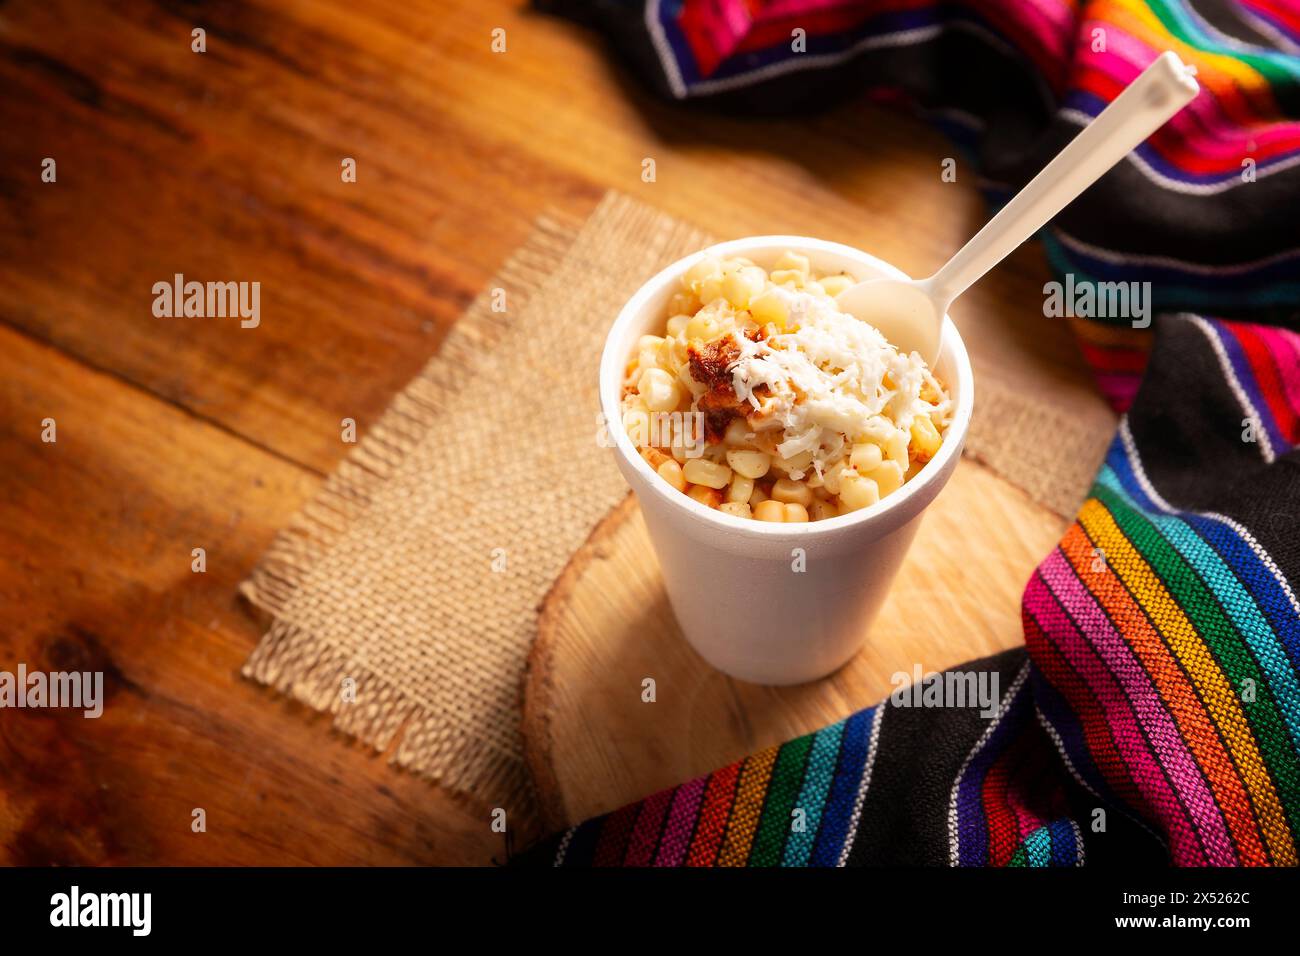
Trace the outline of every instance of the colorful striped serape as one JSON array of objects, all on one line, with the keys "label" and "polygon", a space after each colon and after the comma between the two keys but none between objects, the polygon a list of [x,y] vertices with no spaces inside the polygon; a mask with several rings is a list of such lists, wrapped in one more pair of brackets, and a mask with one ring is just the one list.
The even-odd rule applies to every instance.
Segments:
[{"label": "colorful striped serape", "polygon": [[[1161,50],[1172,49],[1198,66],[1203,92],[1190,108],[1059,218],[1043,239],[1054,268],[1081,281],[1095,278],[1152,281],[1158,307],[1153,342],[1134,345],[1132,329],[1073,320],[1103,389],[1126,414],[1079,516],[1030,580],[1023,595],[1024,647],[955,670],[998,677],[1000,700],[992,717],[975,707],[911,708],[890,699],[833,725],[551,837],[521,859],[562,865],[819,866],[880,863],[1034,866],[1170,862],[1181,865],[1297,865],[1300,812],[1300,256],[1300,9],[1279,0],[1070,4],[1049,0],[935,3],[807,0],[566,4],[572,14],[591,9],[664,94],[740,109],[757,90],[765,103],[815,94],[831,77],[901,96],[946,122],[995,179],[1014,189]],[[979,134],[995,123],[1023,130],[992,143]],[[790,53],[790,30],[807,30],[808,54]],[[1106,31],[1106,51],[1092,49],[1096,29]]]},{"label": "colorful striped serape", "polygon": [[[1195,101],[1057,218],[1041,237],[1055,272],[1083,281],[1152,281],[1156,310],[1282,319],[1300,300],[1300,5],[1293,0],[1102,0],[1082,3],[1057,0],[638,0],[536,0],[537,5],[601,27],[640,74],[665,96],[731,112],[782,111],[804,103],[814,106],[865,90],[881,101],[907,107],[939,125],[980,169],[992,202],[1003,201],[1034,174],[1160,52],[1171,50],[1196,67],[1202,91]],[[1151,343],[1121,322],[1073,322],[1103,391],[1118,411],[1131,403]],[[804,52],[793,51],[795,30],[802,30]]]}]

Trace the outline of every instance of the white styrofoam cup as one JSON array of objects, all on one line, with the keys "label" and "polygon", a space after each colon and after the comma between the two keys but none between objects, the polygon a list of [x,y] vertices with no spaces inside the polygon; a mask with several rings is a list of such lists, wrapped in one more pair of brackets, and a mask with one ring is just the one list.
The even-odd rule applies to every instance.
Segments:
[{"label": "white styrofoam cup", "polygon": [[891,265],[846,245],[797,236],[759,236],[722,243],[674,262],[643,285],[622,308],[605,342],[600,368],[600,400],[619,468],[637,496],[662,571],[671,604],[687,640],[712,665],[735,678],[763,684],[794,684],[818,679],[841,667],[861,648],[917,530],[923,512],[947,482],[958,462],[973,408],[973,376],[966,349],[953,322],[945,316],[935,374],[953,396],[955,409],[939,452],[911,480],[873,506],[819,522],[784,524],[734,517],[706,507],[666,484],[640,455],[622,425],[621,392],[626,365],[642,334],[662,334],[669,298],[680,289],[679,278],[702,256],[745,256],[768,270],[786,249],[807,255],[815,272],[845,272],[857,279],[905,276]]}]

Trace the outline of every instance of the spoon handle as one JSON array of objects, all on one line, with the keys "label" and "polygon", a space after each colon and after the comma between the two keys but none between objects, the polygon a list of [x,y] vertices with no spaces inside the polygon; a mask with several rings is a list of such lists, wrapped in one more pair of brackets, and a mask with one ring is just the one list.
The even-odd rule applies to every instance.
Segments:
[{"label": "spoon handle", "polygon": [[926,281],[933,301],[945,307],[1035,232],[1196,96],[1199,88],[1188,67],[1172,52],[1164,52],[1105,109],[936,273]]}]

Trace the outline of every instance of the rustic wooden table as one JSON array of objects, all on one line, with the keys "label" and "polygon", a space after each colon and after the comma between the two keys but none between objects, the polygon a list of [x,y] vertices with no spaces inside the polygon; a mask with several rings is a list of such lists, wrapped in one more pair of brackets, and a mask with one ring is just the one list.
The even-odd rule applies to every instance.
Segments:
[{"label": "rustic wooden table", "polygon": [[[88,8],[65,0],[16,0],[0,8],[0,200],[0,669],[105,670],[109,704],[98,721],[61,711],[0,712],[0,862],[19,864],[302,864],[483,863],[505,854],[485,807],[390,768],[384,759],[329,731],[329,721],[238,676],[263,627],[235,592],[269,542],[345,453],[339,422],[352,417],[362,430],[433,352],[457,316],[546,207],[585,215],[606,188],[620,188],[723,237],[788,231],[857,243],[915,272],[935,266],[983,217],[973,175],[942,183],[939,164],[952,151],[935,132],[852,99],[819,116],[749,122],[661,104],[646,97],[590,33],[499,0],[241,2],[194,9],[136,2]],[[236,319],[154,317],[152,286],[179,273],[193,279],[261,282],[261,325],[244,330]],[[977,365],[1013,364],[1032,352],[1038,374],[1088,389],[1068,334],[1012,319],[979,341]],[[971,312],[1038,295],[1044,273],[1039,252],[1023,249],[968,297]],[[643,158],[656,159],[656,182],[640,181]],[[206,573],[192,572],[192,549],[206,549]],[[506,29],[506,52],[491,51],[496,27]],[[56,420],[57,442],[42,441],[44,419]],[[193,52],[193,29],[205,29],[206,52]],[[356,160],[356,182],[340,176],[345,158]],[[196,808],[206,811],[206,833],[191,828]],[[44,159],[55,159],[55,182],[43,182]]]}]

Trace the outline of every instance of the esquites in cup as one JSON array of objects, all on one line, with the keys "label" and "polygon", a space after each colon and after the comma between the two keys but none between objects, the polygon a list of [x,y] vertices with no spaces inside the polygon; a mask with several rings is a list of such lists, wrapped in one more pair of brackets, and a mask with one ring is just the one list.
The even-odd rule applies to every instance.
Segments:
[{"label": "esquites in cup", "polygon": [[629,437],[661,480],[706,506],[737,517],[787,523],[823,520],[870,506],[900,488],[930,460],[941,446],[954,409],[951,397],[917,353],[902,354],[872,326],[839,310],[834,297],[856,281],[846,274],[816,274],[804,255],[786,250],[768,272],[745,257],[703,257],[686,272],[669,302],[661,334],[642,334],[627,365],[622,394],[623,423]]}]

